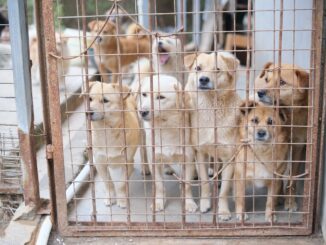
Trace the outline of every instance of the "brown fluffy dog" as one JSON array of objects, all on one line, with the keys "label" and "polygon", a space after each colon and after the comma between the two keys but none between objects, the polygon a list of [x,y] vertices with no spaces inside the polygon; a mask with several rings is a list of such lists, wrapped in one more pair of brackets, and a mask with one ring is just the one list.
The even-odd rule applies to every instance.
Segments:
[{"label": "brown fluffy dog", "polygon": [[104,21],[97,21],[93,20],[88,25],[94,37],[95,37],[104,25],[103,31],[99,35],[96,40],[97,43],[94,46],[96,63],[97,63],[101,74],[105,82],[109,81],[108,80],[108,76],[106,74],[108,70],[112,72],[112,82],[115,83],[118,81],[119,69],[119,61],[121,67],[128,65],[136,61],[140,57],[144,56],[149,58],[150,48],[150,43],[148,39],[144,38],[140,38],[135,41],[136,37],[132,38],[118,37],[117,34],[116,26],[113,22],[109,21],[107,23]]},{"label": "brown fluffy dog", "polygon": [[[290,64],[283,64],[281,67],[280,80],[278,77],[278,73],[277,66],[272,63],[267,63],[259,76],[255,79],[255,89],[260,101],[264,103],[271,104],[276,100],[277,84],[280,81],[279,88],[280,96],[279,100],[280,104],[286,106],[290,112],[287,124],[292,125],[292,135],[290,141],[292,144],[292,160],[294,161],[292,164],[292,177],[299,174],[300,163],[305,160],[304,149],[307,140],[306,136],[307,134],[306,127],[301,127],[307,125],[308,108],[307,110],[308,100],[309,74],[300,67]],[[297,210],[297,206],[295,198],[296,192],[296,181],[293,181],[291,188],[287,188],[287,194],[288,196],[285,201],[285,210],[295,211]]]},{"label": "brown fluffy dog", "polygon": [[[272,210],[273,212],[276,202],[276,197],[279,193],[282,185],[282,179],[271,180],[275,178],[274,171],[282,175],[287,167],[286,161],[288,150],[288,132],[283,126],[287,120],[285,109],[279,109],[279,114],[274,107],[267,107],[249,100],[246,108],[246,101],[240,106],[241,116],[239,131],[240,139],[249,139],[249,146],[242,147],[236,158],[236,164],[234,176],[235,180],[236,211],[238,219],[247,218],[246,214],[242,215],[245,211],[245,190],[246,184],[251,183],[257,187],[262,187],[267,186],[268,190],[265,214],[266,221],[272,221],[273,217]],[[244,156],[247,148],[247,160],[245,161]],[[247,119],[246,112],[248,116]]]},{"label": "brown fluffy dog", "polygon": [[94,162],[98,173],[105,185],[107,198],[105,201],[105,205],[112,205],[116,203],[120,208],[125,208],[127,204],[127,198],[126,187],[127,183],[126,178],[129,178],[133,171],[134,156],[140,142],[139,125],[136,110],[136,103],[133,97],[129,95],[130,89],[123,84],[120,89],[119,84],[107,84],[99,82],[94,82],[90,84],[89,100],[90,98],[90,112],[92,132],[92,138],[94,158]]}]

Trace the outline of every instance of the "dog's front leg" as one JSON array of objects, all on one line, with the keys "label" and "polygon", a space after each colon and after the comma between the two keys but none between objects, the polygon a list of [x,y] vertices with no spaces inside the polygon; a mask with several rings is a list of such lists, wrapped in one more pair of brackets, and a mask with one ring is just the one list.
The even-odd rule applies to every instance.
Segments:
[{"label": "dog's front leg", "polygon": [[265,213],[265,220],[269,222],[276,221],[276,217],[277,216],[273,215],[273,211],[275,208],[277,200],[277,196],[280,192],[280,191],[282,184],[280,180],[274,180],[274,184],[272,180],[270,180],[267,186],[268,190],[267,197]]},{"label": "dog's front leg", "polygon": [[122,208],[126,208],[127,204],[127,199],[126,186],[127,182],[129,179],[129,170],[127,173],[127,168],[123,164],[114,166],[110,166],[109,168],[110,174],[111,174],[115,189],[116,193],[116,201],[118,206]]},{"label": "dog's front leg", "polygon": [[161,161],[157,161],[154,163],[155,173],[155,179],[154,177],[155,183],[155,207],[152,206],[152,209],[156,211],[156,212],[161,211],[164,209],[164,193],[163,174],[163,165]]},{"label": "dog's front leg", "polygon": [[193,159],[190,160],[192,161],[187,161],[185,168],[185,182],[186,180],[185,189],[185,194],[186,202],[185,200],[186,210],[188,212],[192,212],[192,213],[196,211],[198,207],[197,206],[197,205],[193,199],[192,191],[190,183],[193,179],[193,175],[195,168],[195,166],[193,162]]},{"label": "dog's front leg", "polygon": [[[230,219],[231,219],[231,214],[229,208],[228,201],[228,197],[230,190],[232,182],[233,173],[234,167],[232,163],[230,163],[222,172],[222,180],[220,192],[219,197],[219,216],[221,220],[226,221]],[[224,168],[225,164],[224,162],[222,168]]]},{"label": "dog's front leg", "polygon": [[241,221],[242,220],[244,219],[245,221],[248,217],[247,218],[247,214],[243,213],[245,212],[245,179],[243,171],[243,160],[238,160],[236,161],[240,163],[236,163],[237,167],[236,165],[234,176],[235,182],[235,197],[236,215],[237,219]]},{"label": "dog's front leg", "polygon": [[95,165],[97,172],[99,175],[105,186],[106,192],[106,198],[108,198],[104,201],[105,205],[110,206],[116,203],[114,186],[113,185],[110,174],[108,171],[108,166],[106,157],[105,157],[101,155],[95,157]]},{"label": "dog's front leg", "polygon": [[[296,187],[298,180],[292,180],[292,183],[288,183],[287,186],[291,185],[290,186],[289,188],[286,188],[286,196],[284,205],[284,209],[293,212],[297,211],[296,195],[297,189]],[[303,159],[304,152],[303,154],[304,146],[305,145],[293,145],[292,148],[292,159],[296,162],[292,162],[291,168],[292,176],[295,176],[300,174],[300,168],[301,162],[304,158]]]},{"label": "dog's front leg", "polygon": [[197,161],[198,174],[200,178],[201,184],[201,192],[200,207],[200,211],[204,213],[208,211],[211,207],[211,195],[209,179],[208,172],[208,163],[204,161],[206,160],[205,155],[199,150],[198,150],[196,155]]}]

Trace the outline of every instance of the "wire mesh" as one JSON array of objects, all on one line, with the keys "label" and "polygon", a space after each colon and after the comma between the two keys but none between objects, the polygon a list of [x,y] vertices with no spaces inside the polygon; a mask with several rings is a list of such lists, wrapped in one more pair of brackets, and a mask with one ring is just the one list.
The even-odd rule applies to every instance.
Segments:
[{"label": "wire mesh", "polygon": [[[69,51],[52,55],[61,67],[69,60],[69,73],[58,72],[61,89],[67,97],[80,95],[66,88],[74,83],[81,86],[83,101],[78,109],[66,111],[67,126],[63,127],[65,152],[65,169],[75,177],[82,168],[89,167],[89,173],[85,179],[69,179],[74,188],[72,200],[67,207],[67,212],[59,215],[71,229],[71,233],[82,231],[94,232],[135,230],[152,231],[190,231],[194,234],[232,234],[243,229],[244,234],[254,234],[259,228],[270,234],[290,234],[309,233],[311,223],[315,161],[313,153],[316,99],[314,74],[316,67],[313,40],[315,29],[315,1],[281,0],[257,1],[123,1],[77,0],[73,2],[57,0],[55,4],[58,39],[67,40]],[[77,157],[84,152],[86,157],[84,162]],[[71,108],[68,101],[65,108]],[[81,183],[86,187],[79,189]]]}]

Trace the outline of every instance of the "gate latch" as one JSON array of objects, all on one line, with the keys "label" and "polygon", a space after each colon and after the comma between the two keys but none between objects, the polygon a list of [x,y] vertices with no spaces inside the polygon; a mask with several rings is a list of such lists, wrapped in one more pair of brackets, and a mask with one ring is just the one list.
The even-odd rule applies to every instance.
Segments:
[{"label": "gate latch", "polygon": [[48,144],[46,147],[46,158],[49,159],[53,159],[53,145],[52,144]]}]

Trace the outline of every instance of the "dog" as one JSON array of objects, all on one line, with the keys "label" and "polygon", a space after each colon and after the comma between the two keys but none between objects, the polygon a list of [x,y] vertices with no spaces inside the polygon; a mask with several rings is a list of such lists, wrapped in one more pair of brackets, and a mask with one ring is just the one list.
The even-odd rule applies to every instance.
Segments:
[{"label": "dog", "polygon": [[[30,53],[30,58],[32,62],[31,73],[32,81],[35,85],[40,83],[40,72],[39,70],[40,68],[38,52],[38,42],[37,37],[32,37],[34,38],[31,38],[29,47]],[[69,49],[68,43],[68,39],[64,37],[60,37],[58,33],[56,33],[56,41],[57,55],[59,56],[68,57],[70,52]],[[64,84],[65,79],[65,75],[68,74],[69,70],[70,63],[69,60],[61,60],[63,61],[58,61],[58,65],[57,65],[59,81]]]},{"label": "dog", "polygon": [[[273,171],[283,175],[287,167],[288,141],[288,132],[284,126],[287,119],[287,113],[284,108],[280,108],[277,113],[275,107],[268,107],[251,100],[249,101],[244,101],[240,107],[241,115],[239,131],[240,139],[247,139],[249,144],[247,147],[243,146],[236,157],[236,162],[234,174],[235,182],[236,215],[238,220],[246,219],[249,217],[245,213],[245,188],[248,183],[252,183],[257,187],[267,187],[268,192],[267,197],[265,213],[265,220],[269,222],[277,220],[273,215],[273,211],[282,186],[282,179],[277,179]],[[247,151],[246,162],[245,159],[245,152]],[[239,139],[239,146],[241,142]]]},{"label": "dog", "polygon": [[[255,89],[257,93],[257,96],[261,102],[268,104],[272,104],[276,101],[277,91],[279,87],[279,104],[280,104],[286,107],[290,110],[290,114],[288,124],[294,126],[288,127],[288,131],[292,129],[292,152],[292,160],[294,161],[291,165],[292,176],[297,176],[300,172],[300,162],[303,162],[305,158],[304,148],[307,141],[307,129],[306,129],[308,113],[308,92],[307,88],[309,88],[309,73],[297,66],[292,64],[284,64],[280,67],[270,62],[264,65],[264,67],[261,73],[255,80]],[[285,210],[296,211],[298,208],[295,198],[296,192],[296,181],[293,181],[287,185],[292,187],[291,188],[287,188],[285,202]],[[281,69],[280,74],[282,76],[278,80],[278,69]],[[279,81],[279,86],[276,85]]]},{"label": "dog", "polygon": [[[153,62],[152,67],[149,59],[144,58],[140,59],[138,63],[136,62],[134,66],[133,73],[136,75],[132,83],[132,91],[136,94],[142,81],[145,77],[149,76],[152,71],[155,74],[174,76],[180,82],[184,85],[183,78],[183,73],[184,69],[181,43],[180,39],[173,35],[167,36],[163,35],[154,39],[152,45],[152,58]],[[135,32],[138,30],[136,25],[131,25],[129,32]]]},{"label": "dog", "polygon": [[209,163],[204,161],[208,157],[214,157],[216,162],[220,159],[225,167],[222,173],[222,182],[219,197],[219,216],[223,221],[232,218],[229,210],[227,196],[230,190],[233,173],[233,168],[232,164],[228,164],[232,159],[234,153],[238,135],[236,131],[240,114],[236,109],[241,101],[235,90],[235,82],[236,72],[239,62],[234,56],[224,54],[221,52],[208,54],[202,53],[198,55],[192,54],[185,57],[185,66],[190,72],[185,89],[191,96],[192,105],[191,122],[191,143],[195,146],[198,169],[198,174],[201,180],[201,189],[200,212],[207,212],[211,206],[211,194],[208,173],[208,167]]},{"label": "dog", "polygon": [[[120,69],[125,66],[129,65],[134,62],[141,57],[149,57],[150,53],[150,42],[145,38],[140,38],[135,40],[135,38],[118,37],[117,34],[116,26],[113,22],[109,21],[97,21],[95,20],[88,23],[88,26],[93,36],[97,36],[96,40],[96,44],[94,46],[95,55],[95,59],[104,81],[107,82],[109,81],[108,74],[107,76],[108,71],[112,72],[112,82],[117,83],[119,74],[122,70],[119,70],[119,62],[120,64]],[[97,33],[103,28],[100,34]]]},{"label": "dog", "polygon": [[130,94],[130,89],[126,85],[112,84],[102,83],[98,82],[91,82],[89,95],[90,103],[90,113],[94,159],[95,166],[100,177],[105,184],[107,197],[105,204],[109,206],[116,203],[120,208],[125,208],[127,204],[126,181],[131,176],[133,169],[134,157],[140,142],[139,126],[136,109],[136,102]]},{"label": "dog", "polygon": [[[152,129],[154,132],[155,162],[150,163],[152,170],[155,169],[155,185],[156,189],[155,202],[155,207],[151,208],[156,211],[160,211],[164,209],[164,196],[163,173],[163,164],[169,164],[178,163],[179,168],[185,163],[185,207],[187,212],[196,212],[197,206],[193,199],[191,188],[189,183],[192,179],[195,167],[194,158],[194,152],[193,148],[190,144],[189,113],[188,109],[190,104],[188,93],[182,93],[182,87],[175,77],[164,75],[159,76],[155,75],[153,78],[153,93],[151,96],[150,77],[145,77],[140,87],[141,92],[138,101],[139,116],[142,118],[146,133],[146,139],[147,145],[152,145]],[[147,151],[149,161],[152,161],[152,148],[148,147]],[[184,126],[185,128],[184,139],[180,132]],[[152,102],[154,105],[154,110],[150,110]],[[184,153],[182,145],[185,145]],[[155,128],[151,127],[154,122]]]}]

